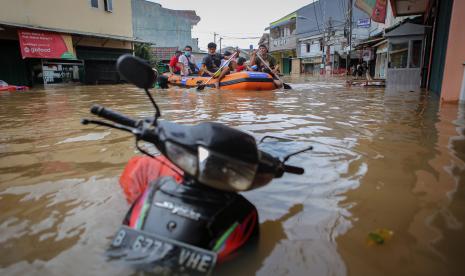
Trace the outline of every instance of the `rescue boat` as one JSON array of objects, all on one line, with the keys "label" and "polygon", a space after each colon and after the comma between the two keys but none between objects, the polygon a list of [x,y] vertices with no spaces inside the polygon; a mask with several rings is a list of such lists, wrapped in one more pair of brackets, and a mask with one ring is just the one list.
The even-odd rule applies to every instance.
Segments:
[{"label": "rescue boat", "polygon": [[[254,91],[273,90],[277,88],[274,83],[271,75],[261,72],[242,71],[226,75],[220,82],[220,90],[250,90]],[[169,73],[165,73],[159,77],[159,84],[161,88],[165,88],[170,85],[188,88],[194,88],[206,83],[211,77],[189,76],[185,77]],[[211,79],[206,86],[209,87],[215,87],[214,83],[215,79]]]}]

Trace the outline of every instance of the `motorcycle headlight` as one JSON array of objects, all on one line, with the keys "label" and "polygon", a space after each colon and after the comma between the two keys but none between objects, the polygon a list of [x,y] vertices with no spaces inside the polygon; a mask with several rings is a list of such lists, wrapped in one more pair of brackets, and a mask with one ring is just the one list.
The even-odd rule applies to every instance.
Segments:
[{"label": "motorcycle headlight", "polygon": [[176,165],[184,171],[190,175],[195,176],[197,172],[197,156],[192,153],[184,148],[174,143],[167,141],[165,144],[166,149],[166,153],[169,159]]},{"label": "motorcycle headlight", "polygon": [[198,149],[198,165],[199,171],[198,180],[202,183],[218,189],[233,191],[241,191],[249,189],[253,182],[258,165],[234,159],[199,146]]}]

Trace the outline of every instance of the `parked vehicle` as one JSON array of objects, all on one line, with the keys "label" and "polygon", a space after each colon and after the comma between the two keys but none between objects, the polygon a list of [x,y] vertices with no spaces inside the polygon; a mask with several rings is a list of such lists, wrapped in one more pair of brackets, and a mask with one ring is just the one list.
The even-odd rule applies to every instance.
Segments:
[{"label": "parked vehicle", "polygon": [[0,80],[0,92],[6,91],[10,92],[17,91],[22,91],[27,90],[30,88],[27,86],[22,86],[10,85],[4,81],[2,80]]},{"label": "parked vehicle", "polygon": [[156,79],[156,73],[149,65],[139,58],[128,55],[119,58],[117,62],[117,69],[127,80],[144,89],[155,108],[155,117],[148,119],[136,120],[101,106],[96,105],[91,108],[92,113],[115,123],[110,123],[98,120],[83,119],[82,123],[110,127],[134,134],[137,142],[144,141],[152,144],[163,154],[163,158],[152,155],[136,143],[138,149],[143,153],[159,160],[167,166],[177,166],[172,170],[177,174],[182,174],[179,184],[173,176],[161,177],[153,180],[134,202],[126,215],[122,226],[115,236],[107,252],[108,259],[123,261],[135,266],[140,269],[167,273],[176,271],[192,275],[210,273],[217,262],[224,261],[231,254],[259,234],[258,215],[255,206],[237,192],[251,190],[266,185],[274,178],[279,178],[285,173],[303,174],[305,169],[285,164],[291,156],[312,148],[310,148],[291,154],[281,160],[259,149],[254,137],[246,133],[219,123],[207,122],[192,126],[182,125],[159,119],[162,113],[148,90],[152,87]]}]

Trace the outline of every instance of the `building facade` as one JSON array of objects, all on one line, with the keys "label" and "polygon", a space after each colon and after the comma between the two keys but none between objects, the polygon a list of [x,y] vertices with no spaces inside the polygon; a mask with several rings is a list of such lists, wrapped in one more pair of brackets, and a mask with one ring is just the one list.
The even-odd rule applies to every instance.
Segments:
[{"label": "building facade", "polygon": [[[115,67],[115,61],[121,54],[133,52],[133,39],[131,0],[92,0],[86,1],[64,0],[44,0],[38,1],[18,0],[14,1],[0,0],[0,53],[3,63],[0,69],[0,79],[16,84],[30,85],[39,84],[51,84],[67,82],[104,83],[114,83],[119,81],[119,76]],[[57,55],[62,48],[66,49],[66,55]]]},{"label": "building facade", "polygon": [[453,0],[389,0],[387,4],[387,15],[385,24],[378,24],[377,30],[382,29],[381,33],[385,40],[374,46],[376,50],[376,73],[381,77],[385,65],[387,69],[385,75],[387,87],[400,87],[404,90],[425,88],[438,96],[443,102],[465,102],[465,47],[465,37],[461,29],[465,24],[465,18],[462,14],[465,10],[465,1]]},{"label": "building facade", "polygon": [[425,26],[420,24],[415,24],[406,19],[405,21],[391,29],[388,28],[384,36],[387,41],[388,59],[389,61],[387,71],[386,86],[388,89],[405,90],[418,90],[421,88],[422,50],[424,46],[424,40]]},{"label": "building facade", "polygon": [[131,0],[133,13],[132,18],[132,24],[135,37],[140,40],[146,41],[159,48],[164,47],[182,49],[187,45],[192,46],[194,52],[199,52],[198,40],[192,38],[192,28],[200,21],[200,17],[196,15],[195,11],[189,10],[174,10],[163,8],[160,4],[144,0]]},{"label": "building facade", "polygon": [[464,10],[465,12],[465,1],[455,0],[431,0],[424,14],[425,22],[429,27],[425,36],[426,44],[424,58],[427,67],[422,76],[422,82],[426,88],[440,97],[442,101],[449,102],[465,102],[465,38],[463,30],[465,23]]},{"label": "building facade", "polygon": [[[317,74],[326,70],[336,72],[345,67],[348,21],[348,0],[335,1],[327,0],[317,0],[271,23],[268,28],[270,32],[270,51],[280,63],[282,73],[291,73],[295,74],[306,73]],[[369,34],[369,25],[357,26],[357,20],[370,18],[353,5],[353,28],[352,39],[354,45],[360,40],[367,38]]]},{"label": "building facade", "polygon": [[296,58],[296,48],[297,42],[296,29],[296,25],[297,13],[293,12],[271,23],[268,28],[270,33],[269,38],[269,52],[276,60],[280,69],[283,74],[290,74],[292,71],[292,60]]}]

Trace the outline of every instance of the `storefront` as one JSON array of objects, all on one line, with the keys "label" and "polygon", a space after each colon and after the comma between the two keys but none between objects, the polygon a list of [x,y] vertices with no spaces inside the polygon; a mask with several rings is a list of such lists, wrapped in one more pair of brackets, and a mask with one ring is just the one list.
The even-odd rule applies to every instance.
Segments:
[{"label": "storefront", "polygon": [[[67,61],[53,60],[49,60],[43,59],[41,64],[42,72],[42,80],[44,85],[63,84],[67,84],[76,83],[80,82],[80,77],[83,73],[83,69],[84,63],[82,60],[71,60]],[[37,77],[37,81],[41,80],[39,75],[33,74]]]},{"label": "storefront", "polygon": [[67,34],[47,30],[29,29],[21,26],[1,25],[0,40],[0,57],[1,61],[0,72],[0,79],[12,84],[32,86],[39,85],[58,85],[78,83],[95,84],[120,83],[120,77],[116,69],[116,60],[120,55],[133,53],[133,40],[129,39],[110,36],[94,36],[82,34]]},{"label": "storefront", "polygon": [[316,75],[320,74],[320,64],[322,64],[322,59],[321,55],[319,56],[308,57],[302,58],[301,62],[303,67],[303,73],[305,74],[309,74]]},{"label": "storefront", "polygon": [[387,40],[385,40],[373,46],[376,50],[376,57],[375,74],[375,78],[378,79],[386,79],[386,75],[388,63],[388,54],[387,56],[388,50],[388,45]]},{"label": "storefront", "polygon": [[421,86],[421,73],[423,42],[425,26],[418,24],[414,24],[404,20],[401,24],[386,32],[385,36],[388,41],[388,65],[386,83],[386,87],[390,88],[406,90],[419,90]]},{"label": "storefront", "polygon": [[275,59],[281,72],[286,75],[291,74],[292,68],[292,61],[296,56],[296,51],[294,50],[283,50],[285,51],[280,51],[272,52],[270,53]]},{"label": "storefront", "polygon": [[21,53],[21,58],[27,61],[29,71],[32,78],[32,84],[38,84],[40,83],[45,85],[64,84],[79,82],[79,72],[83,65],[83,61],[77,59],[71,35],[65,34],[24,29],[20,29],[16,32],[18,33],[19,46]]},{"label": "storefront", "polygon": [[102,48],[83,46],[76,46],[77,58],[84,61],[84,68],[83,75],[80,76],[81,82],[88,84],[110,84],[119,83],[121,80],[116,68],[116,62],[119,56],[133,52],[129,49]]}]

